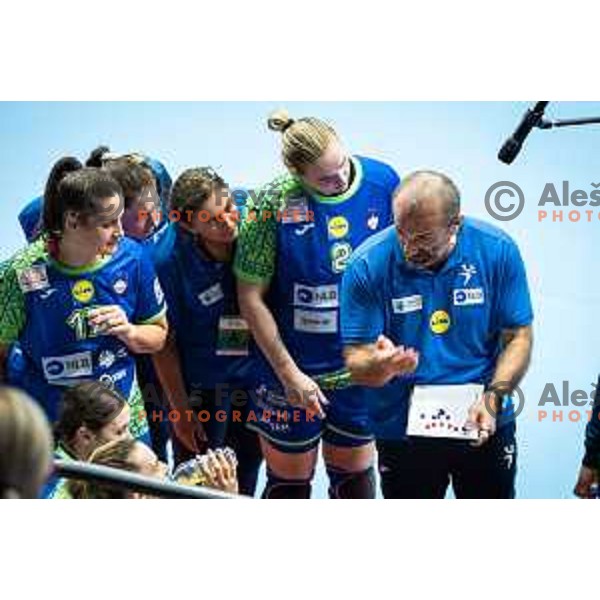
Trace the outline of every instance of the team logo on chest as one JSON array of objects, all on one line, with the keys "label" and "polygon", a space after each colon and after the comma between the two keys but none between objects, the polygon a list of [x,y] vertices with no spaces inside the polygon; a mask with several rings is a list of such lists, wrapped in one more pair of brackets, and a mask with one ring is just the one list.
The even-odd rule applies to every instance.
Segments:
[{"label": "team logo on chest", "polygon": [[378,229],[379,225],[380,218],[378,213],[374,211],[370,211],[367,220],[367,227],[370,231],[374,231]]},{"label": "team logo on chest", "polygon": [[94,298],[95,294],[95,289],[93,283],[89,280],[83,279],[75,282],[72,288],[72,295],[75,300],[82,303],[88,303]]},{"label": "team logo on chest", "polygon": [[127,280],[123,278],[119,278],[113,285],[113,289],[116,293],[120,295],[124,294],[128,287]]},{"label": "team logo on chest", "polygon": [[466,264],[462,263],[460,271],[458,275],[464,278],[463,284],[468,285],[472,277],[477,274],[477,268],[472,264]]}]

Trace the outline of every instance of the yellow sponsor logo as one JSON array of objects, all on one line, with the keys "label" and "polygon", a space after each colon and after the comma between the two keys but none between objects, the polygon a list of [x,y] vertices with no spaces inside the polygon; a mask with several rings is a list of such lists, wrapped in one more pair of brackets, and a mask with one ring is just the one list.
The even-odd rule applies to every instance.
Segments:
[{"label": "yellow sponsor logo", "polygon": [[92,282],[88,280],[78,280],[74,285],[72,289],[72,294],[73,298],[79,302],[84,303],[90,302],[93,298],[95,294],[95,289]]},{"label": "yellow sponsor logo", "polygon": [[349,224],[347,219],[343,215],[339,215],[330,219],[328,223],[328,231],[331,238],[336,239],[340,239],[344,237],[348,234],[349,230]]},{"label": "yellow sponsor logo", "polygon": [[430,327],[432,331],[437,334],[442,334],[448,331],[449,327],[450,329],[451,322],[449,314],[443,310],[437,310],[431,315],[430,320]]}]

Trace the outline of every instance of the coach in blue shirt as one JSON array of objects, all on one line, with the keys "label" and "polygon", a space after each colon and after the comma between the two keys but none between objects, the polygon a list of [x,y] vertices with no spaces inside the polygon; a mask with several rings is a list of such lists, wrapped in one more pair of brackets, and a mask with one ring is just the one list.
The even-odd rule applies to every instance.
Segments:
[{"label": "coach in blue shirt", "polygon": [[[513,498],[516,469],[515,424],[509,413],[510,395],[525,373],[530,360],[533,316],[524,265],[514,240],[495,227],[460,214],[460,191],[446,175],[430,171],[419,171],[406,177],[394,196],[395,225],[372,237],[355,251],[345,273],[342,287],[341,322],[347,366],[356,382],[369,397],[376,434],[383,494],[387,498],[443,498],[451,482],[456,497],[481,498]],[[478,430],[478,441],[405,436],[410,396],[415,385],[446,385],[482,383],[488,392],[469,409],[469,424]]]}]

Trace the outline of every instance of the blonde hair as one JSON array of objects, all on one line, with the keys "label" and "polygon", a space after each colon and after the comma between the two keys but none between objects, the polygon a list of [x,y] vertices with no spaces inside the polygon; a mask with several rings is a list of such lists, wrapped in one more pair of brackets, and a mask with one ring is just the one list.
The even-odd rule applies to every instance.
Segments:
[{"label": "blonde hair", "polygon": [[53,444],[50,426],[41,408],[25,392],[9,387],[0,387],[0,498],[37,498],[51,467]]},{"label": "blonde hair", "polygon": [[[133,452],[139,442],[133,439],[123,439],[109,442],[99,447],[90,455],[88,462],[95,465],[104,466],[131,472],[136,472],[138,467],[130,460]],[[68,490],[71,496],[76,499],[124,499],[130,497],[128,490],[123,487],[102,482],[71,480],[68,484]]]},{"label": "blonde hair", "polygon": [[282,133],[282,154],[283,162],[290,171],[301,173],[307,165],[313,164],[320,159],[331,142],[340,139],[335,130],[328,124],[318,118],[306,117],[296,120],[292,119],[286,110],[276,110],[268,118],[267,125],[270,130]]}]

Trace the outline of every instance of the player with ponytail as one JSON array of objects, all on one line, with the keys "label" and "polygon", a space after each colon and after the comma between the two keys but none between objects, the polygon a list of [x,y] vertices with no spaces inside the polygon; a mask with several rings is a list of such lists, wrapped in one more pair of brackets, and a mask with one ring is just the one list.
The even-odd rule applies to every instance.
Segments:
[{"label": "player with ponytail", "polygon": [[123,191],[118,182],[108,173],[96,167],[84,167],[76,158],[66,157],[59,160],[52,169],[45,187],[41,234],[39,238],[5,264],[0,273],[0,353],[6,356],[8,345],[18,342],[26,375],[19,384],[42,405],[50,421],[56,420],[62,389],[85,380],[98,380],[118,390],[128,401],[131,411],[130,431],[134,437],[147,439],[148,427],[136,378],[134,354],[153,353],[163,346],[167,331],[163,294],[152,264],[139,244],[123,237],[121,218],[123,211]]},{"label": "player with ponytail", "polygon": [[392,168],[378,161],[349,154],[334,128],[320,119],[312,117],[293,119],[284,111],[277,111],[268,119],[268,128],[281,136],[282,158],[288,173],[268,185],[257,195],[256,218],[243,221],[235,262],[240,306],[256,341],[266,359],[260,373],[263,382],[256,409],[263,411],[257,423],[250,423],[260,434],[267,465],[268,483],[263,495],[268,498],[309,497],[319,443],[323,439],[323,453],[330,480],[329,495],[334,498],[374,497],[374,446],[366,404],[359,389],[349,386],[349,376],[344,367],[339,326],[339,299],[342,274],[353,250],[371,235],[392,223],[392,195],[400,180]]}]

